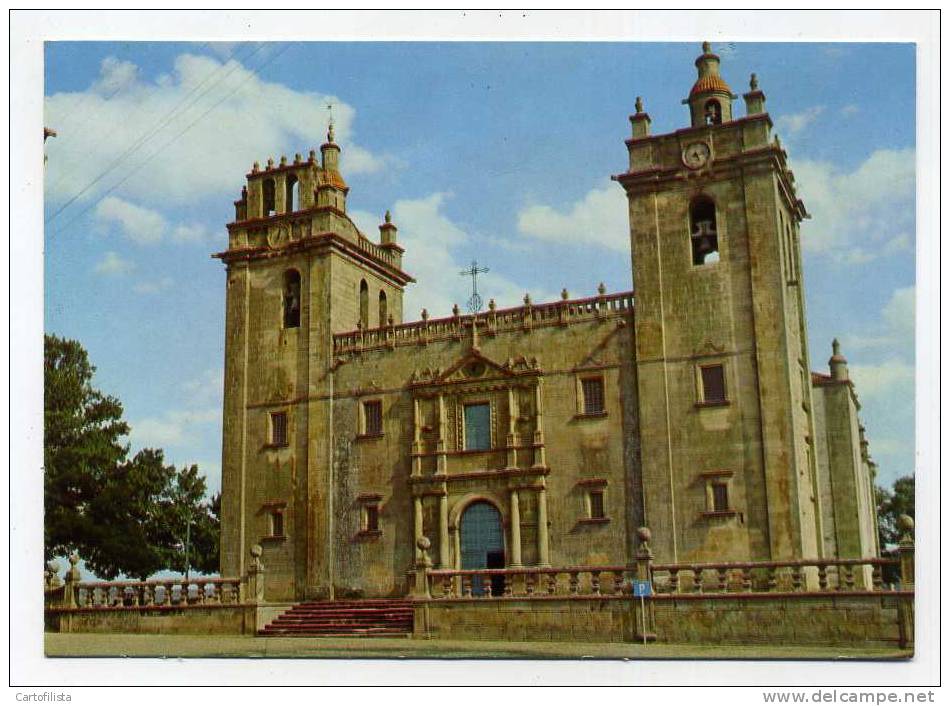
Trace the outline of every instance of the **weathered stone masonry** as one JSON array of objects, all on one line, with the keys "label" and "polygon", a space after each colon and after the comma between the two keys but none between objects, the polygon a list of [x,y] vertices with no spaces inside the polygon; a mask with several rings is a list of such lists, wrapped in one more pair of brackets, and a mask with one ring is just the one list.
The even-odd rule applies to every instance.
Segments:
[{"label": "weathered stone masonry", "polygon": [[347,214],[347,191],[332,130],[320,152],[253,167],[229,225],[229,248],[218,255],[227,266],[223,465],[222,574],[243,575],[249,546],[262,544],[269,600],[406,595],[424,536],[436,569],[617,565],[634,562],[637,527],[650,526],[658,562],[749,561],[869,557],[878,554],[873,499],[873,466],[858,418],[859,402],[837,348],[828,375],[810,372],[798,223],[808,216],[754,76],[745,98],[746,116],[733,116],[733,95],[709,46],[704,47],[689,97],[690,127],[652,136],[649,117],[638,98],[625,173],[613,177],[628,195],[633,280],[637,291],[534,304],[465,315],[405,322],[401,294],[414,280],[403,268],[397,228],[387,213],[377,243],[359,231]]}]

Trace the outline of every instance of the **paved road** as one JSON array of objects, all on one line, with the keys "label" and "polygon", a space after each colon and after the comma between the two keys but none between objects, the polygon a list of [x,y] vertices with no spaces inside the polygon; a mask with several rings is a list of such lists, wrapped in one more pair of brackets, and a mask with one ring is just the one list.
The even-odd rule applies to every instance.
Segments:
[{"label": "paved road", "polygon": [[45,637],[45,652],[48,657],[94,657],[117,656],[140,657],[251,657],[287,658],[380,658],[463,659],[486,658],[517,659],[755,659],[876,659],[904,659],[913,655],[908,651],[885,647],[847,648],[802,646],[688,645],[612,643],[576,643],[432,640],[400,638],[292,638],[241,636],[102,634],[62,634],[48,633]]}]

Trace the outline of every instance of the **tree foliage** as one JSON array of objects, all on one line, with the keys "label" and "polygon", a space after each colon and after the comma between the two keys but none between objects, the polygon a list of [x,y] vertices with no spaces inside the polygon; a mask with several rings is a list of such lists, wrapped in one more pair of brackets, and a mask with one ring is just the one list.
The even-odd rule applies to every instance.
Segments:
[{"label": "tree foliage", "polygon": [[164,569],[184,571],[189,520],[191,527],[189,547],[190,566],[204,574],[218,571],[219,498],[206,499],[207,488],[195,465],[180,470],[165,464],[162,450],[144,448],[129,459],[129,446],[122,441],[130,429],[122,419],[122,404],[91,386],[94,369],[79,342],[45,336],[44,465],[45,514],[44,533],[44,552],[47,559],[77,550],[89,569],[108,580],[122,574],[142,579]]},{"label": "tree foliage", "polygon": [[915,499],[915,475],[909,475],[898,478],[895,482],[892,490],[878,486],[876,490],[877,509],[879,524],[879,535],[882,548],[887,545],[895,544],[899,541],[901,532],[898,523],[898,518],[905,514],[915,519],[914,507]]}]

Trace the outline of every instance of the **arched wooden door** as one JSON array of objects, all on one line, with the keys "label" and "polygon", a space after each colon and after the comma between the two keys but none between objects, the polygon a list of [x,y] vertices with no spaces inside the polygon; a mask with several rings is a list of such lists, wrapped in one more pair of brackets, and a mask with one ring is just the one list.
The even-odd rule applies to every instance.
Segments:
[{"label": "arched wooden door", "polygon": [[[460,526],[461,569],[505,568],[505,553],[503,527],[500,513],[491,503],[479,501],[468,506],[462,514]],[[492,581],[492,595],[502,595],[504,588],[504,576],[493,576]],[[473,594],[480,596],[483,592],[483,583],[480,577],[476,577],[472,586]]]}]

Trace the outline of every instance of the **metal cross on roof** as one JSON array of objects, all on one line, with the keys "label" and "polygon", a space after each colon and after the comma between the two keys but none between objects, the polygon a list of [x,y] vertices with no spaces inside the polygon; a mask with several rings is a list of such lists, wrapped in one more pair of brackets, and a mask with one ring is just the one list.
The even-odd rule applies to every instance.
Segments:
[{"label": "metal cross on roof", "polygon": [[477,314],[482,308],[482,299],[478,292],[477,285],[477,275],[483,273],[487,273],[490,269],[486,267],[479,267],[477,261],[473,260],[469,269],[459,272],[460,276],[470,276],[472,279],[472,296],[467,302],[470,313]]}]

